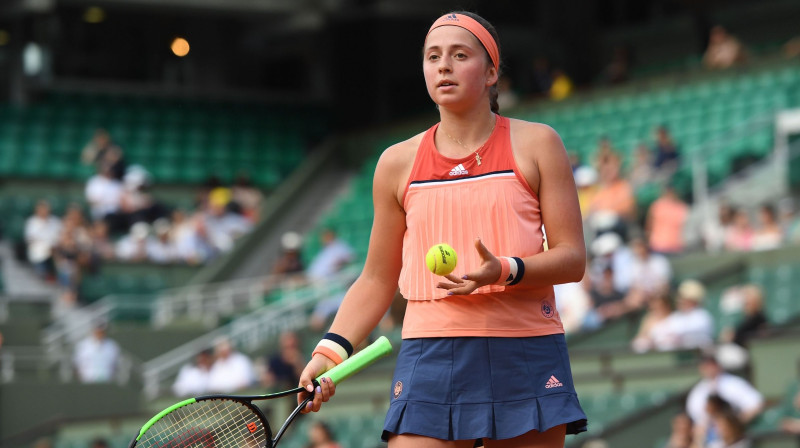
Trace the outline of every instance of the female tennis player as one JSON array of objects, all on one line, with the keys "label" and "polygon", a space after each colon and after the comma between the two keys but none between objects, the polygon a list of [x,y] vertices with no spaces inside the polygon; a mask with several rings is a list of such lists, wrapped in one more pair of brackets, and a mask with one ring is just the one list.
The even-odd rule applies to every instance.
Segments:
[{"label": "female tennis player", "polygon": [[[586,430],[586,418],[575,394],[562,325],[554,303],[553,285],[581,280],[586,257],[577,194],[566,152],[557,132],[545,125],[506,118],[498,114],[496,86],[500,64],[497,33],[489,23],[473,13],[460,12],[443,15],[431,27],[423,46],[423,71],[429,95],[439,108],[440,122],[424,132],[385,150],[377,165],[373,183],[374,220],[364,272],[347,293],[327,335],[320,341],[299,382],[311,392],[313,379],[349,356],[376,326],[390,304],[398,284],[408,303],[402,333],[403,341],[390,391],[391,400],[382,435],[391,448],[420,447],[472,447],[477,438],[483,438],[486,447],[563,447],[565,435]],[[427,270],[424,256],[430,246],[443,242],[449,243],[458,253],[458,270],[443,279]],[[336,392],[333,383],[324,380],[306,411],[315,411]],[[543,225],[546,229],[549,250],[543,251]]]}]

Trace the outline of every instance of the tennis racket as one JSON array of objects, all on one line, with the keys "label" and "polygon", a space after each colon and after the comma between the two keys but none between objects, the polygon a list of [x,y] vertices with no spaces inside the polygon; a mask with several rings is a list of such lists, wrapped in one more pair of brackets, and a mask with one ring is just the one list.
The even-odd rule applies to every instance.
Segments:
[{"label": "tennis racket", "polygon": [[[264,395],[246,396],[212,395],[187,399],[165,409],[148,421],[141,429],[137,437],[131,441],[129,447],[158,448],[272,448],[276,446],[287,428],[313,397],[313,393],[297,406],[274,436],[267,420],[259,408],[252,403],[255,400],[264,400],[294,395],[306,390],[300,387],[286,391]],[[361,351],[317,378],[329,377],[335,385],[392,351],[391,343],[382,335],[378,340]]]}]

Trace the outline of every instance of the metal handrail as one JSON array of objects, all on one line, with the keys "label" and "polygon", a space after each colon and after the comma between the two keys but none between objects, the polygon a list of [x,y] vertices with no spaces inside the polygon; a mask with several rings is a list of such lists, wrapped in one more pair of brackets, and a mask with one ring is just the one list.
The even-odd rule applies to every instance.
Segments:
[{"label": "metal handrail", "polygon": [[226,337],[245,352],[253,352],[270,339],[285,331],[295,330],[306,327],[308,323],[309,310],[321,299],[339,293],[348,287],[361,271],[355,267],[342,272],[334,278],[323,282],[311,283],[307,287],[294,290],[292,294],[286,295],[280,302],[262,307],[246,315],[237,318],[223,326],[167,352],[143,364],[142,369],[145,396],[152,399],[158,396],[162,389],[163,382],[175,376],[182,365],[190,362],[198,352],[211,348],[220,337]]},{"label": "metal handrail", "polygon": [[[13,346],[3,348],[0,352],[0,382],[5,384],[12,383],[25,373],[30,371],[41,372],[41,369],[54,369],[60,382],[67,383],[75,381],[72,351],[66,350],[55,352],[48,351],[45,347],[35,346]],[[133,355],[122,349],[113,381],[121,385],[128,384],[134,371],[140,368],[141,362]]]}]

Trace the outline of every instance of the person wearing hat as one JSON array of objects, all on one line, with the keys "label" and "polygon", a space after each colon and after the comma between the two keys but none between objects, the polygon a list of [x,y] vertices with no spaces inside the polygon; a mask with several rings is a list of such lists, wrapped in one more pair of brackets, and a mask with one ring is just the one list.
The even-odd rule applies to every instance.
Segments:
[{"label": "person wearing hat", "polygon": [[673,343],[672,349],[682,348],[686,349],[707,347],[713,343],[714,322],[710,313],[701,306],[705,295],[705,288],[698,280],[685,280],[680,285],[677,292],[676,309],[670,316],[667,324]]}]

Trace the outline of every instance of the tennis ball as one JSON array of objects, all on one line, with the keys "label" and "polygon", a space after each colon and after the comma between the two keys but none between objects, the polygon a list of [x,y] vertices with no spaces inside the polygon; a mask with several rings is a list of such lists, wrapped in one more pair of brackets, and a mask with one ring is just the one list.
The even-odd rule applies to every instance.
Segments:
[{"label": "tennis ball", "polygon": [[449,274],[455,269],[457,262],[457,256],[455,251],[452,247],[445,243],[441,243],[435,245],[430,248],[426,255],[426,263],[429,270],[435,274],[442,276]]}]

